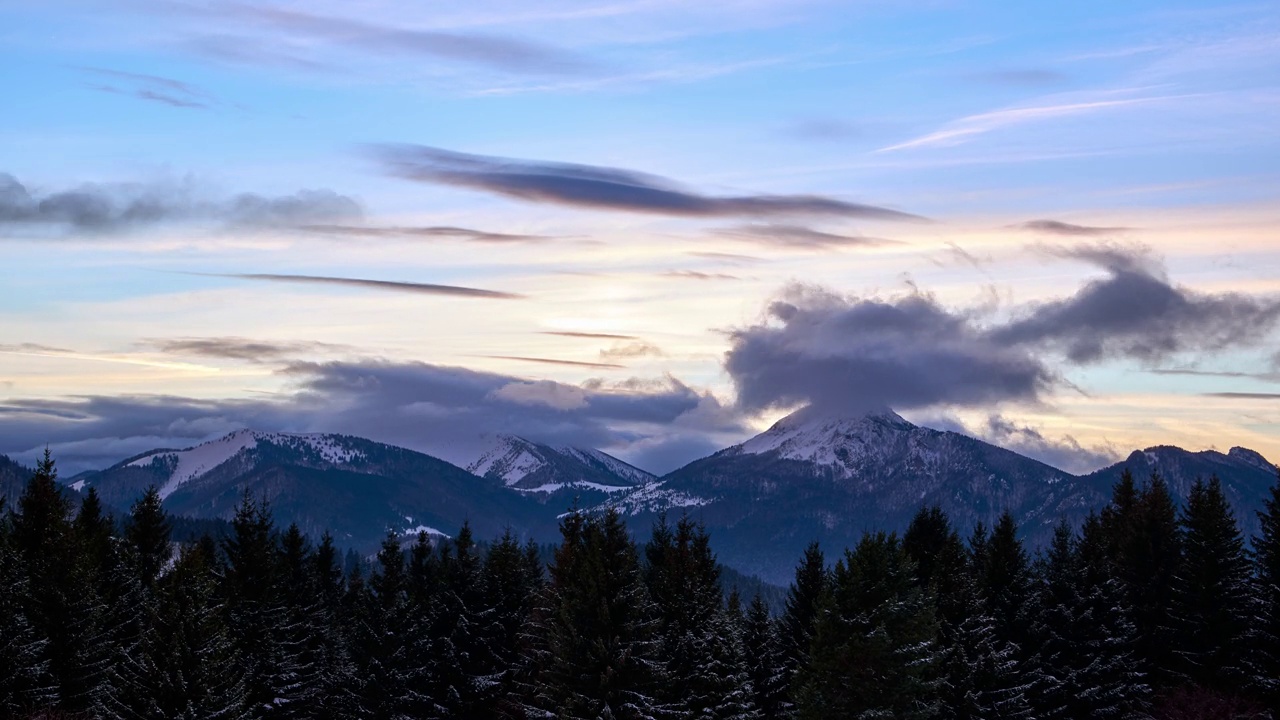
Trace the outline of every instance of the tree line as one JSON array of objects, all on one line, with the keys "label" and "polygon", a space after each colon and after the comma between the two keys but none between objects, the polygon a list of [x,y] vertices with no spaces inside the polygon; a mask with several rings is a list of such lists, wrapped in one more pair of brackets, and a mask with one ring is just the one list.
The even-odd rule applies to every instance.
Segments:
[{"label": "tree line", "polygon": [[647,543],[636,542],[618,512],[565,514],[551,561],[509,532],[481,550],[465,524],[453,539],[387,537],[369,570],[344,572],[338,548],[327,533],[314,544],[293,526],[278,530],[266,503],[245,495],[225,537],[176,544],[157,490],[150,489],[117,525],[91,489],[76,509],[59,489],[48,453],[0,524],[0,717],[225,720],[316,718],[524,718],[753,720],[839,718],[1264,718],[1280,708],[1280,483],[1261,512],[1261,534],[1247,546],[1216,479],[1198,482],[1181,509],[1157,475],[1140,484],[1127,472],[1114,488],[1111,504],[1076,528],[1061,523],[1048,547],[1032,556],[1007,512],[990,528],[980,524],[963,539],[939,508],[922,508],[903,535],[869,532],[830,565],[817,543],[804,551],[782,608],[724,593],[709,535],[693,519],[657,520]]}]

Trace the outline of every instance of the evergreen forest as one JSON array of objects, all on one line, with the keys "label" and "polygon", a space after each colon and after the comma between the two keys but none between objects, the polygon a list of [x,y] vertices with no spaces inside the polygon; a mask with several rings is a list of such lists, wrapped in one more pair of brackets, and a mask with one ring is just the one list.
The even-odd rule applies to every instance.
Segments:
[{"label": "evergreen forest", "polygon": [[956,528],[939,508],[922,508],[904,533],[869,532],[852,548],[807,548],[781,607],[723,590],[711,536],[689,516],[629,530],[618,512],[564,514],[552,557],[512,533],[479,542],[465,525],[452,538],[388,536],[372,562],[344,563],[340,542],[277,525],[266,502],[245,495],[225,537],[179,542],[154,487],[121,518],[113,518],[91,489],[76,508],[56,482],[55,462],[47,455],[0,523],[0,717],[20,719],[202,720],[504,718],[750,720],[842,718],[1154,718],[1161,720],[1280,717],[1280,484],[1272,488],[1257,537],[1244,538],[1216,478],[1197,482],[1185,507],[1177,507],[1158,475],[1138,481],[1127,473],[1115,486],[1110,504],[1077,527],[1060,524],[1047,548],[1025,547],[1008,512],[990,527]]}]

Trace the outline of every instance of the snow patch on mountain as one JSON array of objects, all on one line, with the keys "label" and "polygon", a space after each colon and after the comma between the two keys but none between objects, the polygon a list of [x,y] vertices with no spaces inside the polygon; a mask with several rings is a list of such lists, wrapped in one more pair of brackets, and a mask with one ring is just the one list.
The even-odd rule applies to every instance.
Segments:
[{"label": "snow patch on mountain", "polygon": [[654,479],[652,475],[598,450],[539,444],[517,436],[495,435],[486,438],[486,445],[475,460],[465,465],[465,469],[476,475],[500,481],[507,487],[524,494],[550,494],[566,488],[579,488],[611,493],[627,490]]},{"label": "snow patch on mountain", "polygon": [[728,453],[758,455],[775,454],[780,458],[811,463],[822,466],[848,467],[853,460],[882,454],[886,439],[919,429],[891,410],[886,409],[858,417],[843,417],[817,414],[807,409],[790,414],[776,423],[766,431],[724,452]]},{"label": "snow patch on mountain", "polygon": [[321,434],[299,434],[264,432],[245,429],[233,432],[221,438],[179,451],[163,451],[146,455],[127,464],[131,467],[144,467],[160,463],[170,463],[175,467],[159,490],[160,498],[165,499],[184,484],[200,477],[244,452],[256,448],[259,442],[267,442],[288,447],[313,450],[325,461],[336,464],[345,464],[363,458],[363,454],[347,445],[341,436]]}]

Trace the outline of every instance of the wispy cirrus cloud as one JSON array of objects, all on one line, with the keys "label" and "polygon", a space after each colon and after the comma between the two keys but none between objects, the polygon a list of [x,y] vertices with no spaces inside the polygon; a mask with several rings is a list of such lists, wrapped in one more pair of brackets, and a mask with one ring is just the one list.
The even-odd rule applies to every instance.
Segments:
[{"label": "wispy cirrus cloud", "polygon": [[93,83],[88,86],[96,91],[128,96],[177,108],[194,109],[209,109],[214,102],[214,96],[192,84],[171,78],[150,74],[129,72],[105,68],[89,67],[81,67],[82,72],[116,84]]},{"label": "wispy cirrus cloud", "polygon": [[[573,74],[591,70],[595,64],[571,51],[538,42],[503,36],[469,32],[456,32],[382,24],[367,20],[259,5],[225,3],[188,10],[195,15],[208,20],[224,22],[235,35],[235,44],[241,46],[241,51],[222,55],[223,59],[246,61],[271,60],[280,54],[269,50],[281,47],[293,48],[291,64],[324,68],[326,64],[315,58],[323,50],[339,50],[354,54],[406,58],[426,58],[482,67],[514,74]],[[191,45],[198,51],[209,47],[202,33],[195,36]],[[260,47],[268,51],[257,52]]]},{"label": "wispy cirrus cloud", "polygon": [[1069,223],[1050,219],[1037,219],[1011,225],[1010,228],[1055,235],[1083,237],[1112,235],[1133,230],[1133,228],[1113,226],[1092,226]]},{"label": "wispy cirrus cloud", "polygon": [[252,363],[277,362],[296,359],[318,353],[353,353],[357,350],[353,346],[315,341],[287,341],[252,339],[234,336],[213,337],[152,338],[139,342],[140,347],[153,349],[163,353],[244,361]]},{"label": "wispy cirrus cloud", "polygon": [[638,336],[623,334],[603,333],[579,331],[540,331],[540,334],[565,337],[592,339],[636,340]]},{"label": "wispy cirrus cloud", "polygon": [[486,358],[549,365],[584,368],[611,369],[624,369],[625,365],[607,362],[596,362],[568,360],[542,357],[509,355],[482,355]]},{"label": "wispy cirrus cloud", "polygon": [[393,281],[344,277],[264,273],[183,273],[190,275],[281,283],[309,285],[322,285],[380,290],[416,294],[452,296],[494,299],[524,299],[524,295],[514,293],[451,285],[402,281]]},{"label": "wispy cirrus cloud", "polygon": [[438,239],[449,238],[480,243],[498,244],[513,243],[536,243],[557,239],[553,236],[503,233],[492,232],[454,226],[380,227],[345,225],[303,225],[299,229],[322,234],[361,237]]},{"label": "wispy cirrus cloud", "polygon": [[942,147],[958,145],[994,131],[1030,123],[1067,117],[1086,115],[1104,111],[1181,99],[1189,96],[1183,95],[1166,95],[1141,97],[1089,99],[1017,107],[966,116],[947,123],[940,129],[905,141],[880,148],[875,152],[883,153],[930,147]]},{"label": "wispy cirrus cloud", "polygon": [[791,224],[758,224],[752,223],[714,230],[717,235],[732,237],[770,246],[806,249],[825,249],[860,247],[874,247],[901,244],[897,241],[874,237],[826,232],[803,226]]},{"label": "wispy cirrus cloud", "polygon": [[428,146],[400,144],[375,145],[370,152],[388,174],[420,182],[473,189],[527,201],[591,209],[622,211],[684,217],[818,216],[850,217],[879,220],[921,222],[924,218],[904,212],[817,195],[762,195],[712,196],[683,188],[668,179],[627,169],[482,156],[456,152]]}]

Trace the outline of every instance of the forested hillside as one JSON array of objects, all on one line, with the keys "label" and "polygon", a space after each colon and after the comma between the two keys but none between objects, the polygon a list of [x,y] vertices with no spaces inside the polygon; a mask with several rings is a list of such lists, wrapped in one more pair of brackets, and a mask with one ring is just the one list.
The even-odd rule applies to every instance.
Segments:
[{"label": "forested hillside", "polygon": [[119,530],[90,490],[77,508],[57,489],[53,461],[45,458],[0,527],[0,716],[19,718],[738,718],[1202,718],[1265,717],[1280,701],[1280,484],[1272,488],[1251,556],[1216,479],[1196,482],[1185,507],[1177,508],[1162,480],[1119,479],[1108,507],[1076,527],[1060,524],[1047,551],[1033,558],[1023,546],[1012,516],[962,534],[939,508],[922,508],[903,535],[869,532],[852,548],[809,547],[797,560],[793,583],[776,618],[760,597],[724,592],[709,534],[689,517],[655,522],[649,541],[637,545],[617,512],[566,514],[549,564],[537,547],[507,534],[482,550],[464,525],[450,541],[423,533],[408,542],[389,534],[370,572],[345,572],[331,536],[309,539],[294,526],[278,528],[267,506],[246,494],[225,537],[176,542],[156,489],[136,502]]}]

